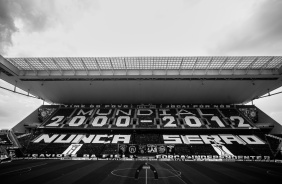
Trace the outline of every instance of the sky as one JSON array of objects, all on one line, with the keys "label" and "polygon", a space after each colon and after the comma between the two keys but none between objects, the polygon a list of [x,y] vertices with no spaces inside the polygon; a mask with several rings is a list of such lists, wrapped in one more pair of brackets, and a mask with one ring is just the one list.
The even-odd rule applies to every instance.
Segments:
[{"label": "sky", "polygon": [[[282,56],[282,0],[276,0],[117,0],[5,0],[0,0],[0,55],[7,57],[97,57],[132,56]],[[41,100],[30,98],[0,89],[0,129],[10,129],[42,104]],[[255,105],[282,124],[282,103],[276,103],[282,100],[282,94],[254,101]],[[0,77],[0,86],[12,89],[14,88],[5,83]],[[281,87],[274,92],[282,91]]]}]

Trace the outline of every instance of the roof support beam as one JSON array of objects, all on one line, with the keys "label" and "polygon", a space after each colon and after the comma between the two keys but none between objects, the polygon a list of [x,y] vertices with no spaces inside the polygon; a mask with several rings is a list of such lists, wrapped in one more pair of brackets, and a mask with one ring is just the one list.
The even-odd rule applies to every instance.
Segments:
[{"label": "roof support beam", "polygon": [[49,75],[50,77],[51,73],[51,72],[49,68],[44,64],[40,58],[37,58],[37,59],[45,69]]},{"label": "roof support beam", "polygon": [[168,60],[167,58],[166,67],[166,74],[167,76],[168,66]]},{"label": "roof support beam", "polygon": [[17,84],[17,80],[15,80],[14,91],[15,92],[16,92]]},{"label": "roof support beam", "polygon": [[228,59],[228,57],[226,57],[224,61],[221,65],[220,67],[219,74],[220,75],[222,71],[222,67],[227,63]]},{"label": "roof support beam", "polygon": [[115,75],[113,65],[111,59],[109,57],[110,65],[111,63],[112,74]]},{"label": "roof support beam", "polygon": [[155,58],[153,56],[152,60],[153,58],[153,64],[151,68],[153,69],[151,69],[152,71],[152,75],[154,75],[154,71],[155,67],[154,69],[155,65]]},{"label": "roof support beam", "polygon": [[[23,66],[20,66],[17,62],[12,59],[8,59],[4,58],[5,60],[9,62],[14,66],[20,70],[25,70],[21,67]],[[0,60],[2,56],[0,54]]]},{"label": "roof support beam", "polygon": [[34,66],[30,64],[27,60],[28,59],[24,59],[24,60],[34,72],[36,76],[37,74],[38,76],[38,71],[33,67]]},{"label": "roof support beam", "polygon": [[233,68],[233,72],[232,74],[233,76],[236,70],[238,65],[243,61],[244,57],[241,57],[238,62],[237,62]]},{"label": "roof support beam", "polygon": [[66,59],[68,63],[72,68],[74,73],[74,75],[76,75],[76,71],[72,64],[71,63],[67,57]]},{"label": "roof support beam", "polygon": [[182,56],[181,62],[179,68],[179,75],[180,75],[183,62],[184,58]]},{"label": "roof support beam", "polygon": [[213,60],[213,57],[211,57],[211,58],[206,69],[205,74],[206,75],[207,75],[208,69],[209,69],[211,64]]},{"label": "roof support beam", "polygon": [[126,71],[126,76],[127,74],[127,67],[126,62],[124,57],[123,59],[124,64]]},{"label": "roof support beam", "polygon": [[275,70],[278,71],[279,71],[279,70],[281,66],[281,62],[278,62],[276,66],[275,65]]},{"label": "roof support beam", "polygon": [[251,62],[247,67],[247,69],[245,74],[247,75],[250,69],[254,64],[255,63],[256,63],[259,58],[257,57],[254,59],[255,60]]},{"label": "roof support beam", "polygon": [[140,60],[138,58],[138,65],[139,71],[138,69],[139,72],[139,76],[141,74],[140,69],[141,71],[140,64]]},{"label": "roof support beam", "polygon": [[275,57],[271,57],[260,69],[259,75],[260,74],[262,74],[263,69],[266,69],[269,64],[274,58]]},{"label": "roof support beam", "polygon": [[101,74],[101,69],[96,58],[94,58],[99,71],[100,76]]},{"label": "roof support beam", "polygon": [[63,74],[63,73],[62,69],[59,65],[56,60],[52,58],[53,63],[58,67],[61,74],[62,76]]},{"label": "roof support beam", "polygon": [[195,62],[193,66],[192,73],[192,75],[194,75],[194,71],[197,63],[198,61],[198,57],[197,57]]},{"label": "roof support beam", "polygon": [[83,61],[83,59],[81,57],[80,59],[85,70],[86,70],[87,75],[88,77],[89,73],[88,69]]}]

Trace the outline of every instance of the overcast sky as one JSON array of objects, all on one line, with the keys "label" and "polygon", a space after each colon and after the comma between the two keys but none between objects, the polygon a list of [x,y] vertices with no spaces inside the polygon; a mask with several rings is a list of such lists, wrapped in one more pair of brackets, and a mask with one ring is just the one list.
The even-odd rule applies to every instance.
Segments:
[{"label": "overcast sky", "polygon": [[[73,57],[126,56],[270,56],[282,56],[282,0],[276,0],[46,0],[0,0],[0,54],[5,57]],[[0,129],[11,128],[26,116],[41,105],[42,101],[26,97],[0,89]],[[256,105],[276,120],[282,123],[282,94],[254,101]],[[10,87],[0,79],[0,86]],[[281,88],[275,91],[282,91]]]}]

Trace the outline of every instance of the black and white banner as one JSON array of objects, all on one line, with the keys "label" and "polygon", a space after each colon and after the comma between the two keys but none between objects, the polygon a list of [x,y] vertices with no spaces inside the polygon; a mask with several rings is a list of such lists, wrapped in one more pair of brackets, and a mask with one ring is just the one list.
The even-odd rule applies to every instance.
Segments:
[{"label": "black and white banner", "polygon": [[218,154],[220,156],[228,157],[229,156],[234,156],[224,145],[218,144],[212,144],[212,146],[214,149]]},{"label": "black and white banner", "polygon": [[79,150],[82,146],[84,144],[72,144],[61,154],[66,155],[75,155]]},{"label": "black and white banner", "polygon": [[153,144],[148,144],[147,147],[147,153],[157,153],[157,145]]}]

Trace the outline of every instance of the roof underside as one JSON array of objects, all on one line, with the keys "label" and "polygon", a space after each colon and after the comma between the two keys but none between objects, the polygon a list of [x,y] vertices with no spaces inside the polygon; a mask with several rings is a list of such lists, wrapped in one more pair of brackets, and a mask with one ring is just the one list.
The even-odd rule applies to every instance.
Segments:
[{"label": "roof underside", "polygon": [[281,86],[281,76],[282,56],[277,56],[219,57],[214,57],[102,57],[96,58],[92,57],[78,58],[6,58],[0,57],[0,66],[1,78],[10,83],[32,94],[49,102],[68,104],[117,104],[121,103],[128,104],[149,103],[162,104],[166,103],[170,104],[188,104],[192,103],[203,104],[234,104],[247,102]]}]

